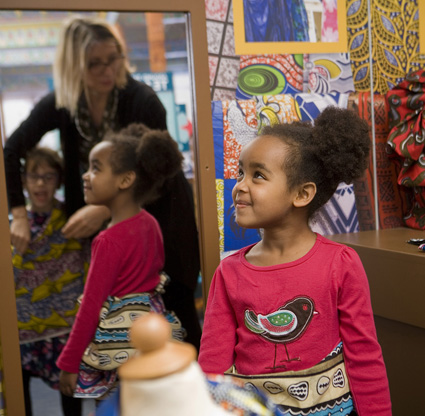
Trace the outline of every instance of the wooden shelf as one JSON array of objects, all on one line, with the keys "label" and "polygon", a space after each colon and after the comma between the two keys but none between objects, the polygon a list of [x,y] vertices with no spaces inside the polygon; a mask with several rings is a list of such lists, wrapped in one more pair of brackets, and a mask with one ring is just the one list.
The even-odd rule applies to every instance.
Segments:
[{"label": "wooden shelf", "polygon": [[419,251],[417,246],[406,243],[411,238],[425,238],[425,231],[415,230],[407,228],[395,228],[382,230],[333,235],[326,238],[348,245],[357,251],[362,261],[367,274],[370,286],[373,309],[376,315],[389,319],[416,326],[425,329],[425,317],[423,296],[425,292],[425,252]]}]

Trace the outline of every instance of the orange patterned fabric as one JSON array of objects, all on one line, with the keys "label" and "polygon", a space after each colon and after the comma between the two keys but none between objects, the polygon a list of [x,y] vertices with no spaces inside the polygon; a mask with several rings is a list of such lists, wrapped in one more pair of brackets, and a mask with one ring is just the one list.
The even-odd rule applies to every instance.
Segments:
[{"label": "orange patterned fabric", "polygon": [[240,100],[238,101],[223,101],[223,122],[224,144],[224,179],[236,179],[238,174],[239,166],[239,156],[243,145],[256,136],[258,124],[256,113],[256,102],[253,100]]},{"label": "orange patterned fabric", "polygon": [[[377,182],[378,209],[379,215],[379,228],[382,229],[404,226],[403,213],[405,212],[407,204],[406,196],[402,189],[397,185],[397,169],[388,157],[387,150],[387,142],[389,130],[388,117],[388,108],[384,95],[374,94],[374,117]],[[373,169],[372,170],[373,162],[371,153],[369,167],[364,178],[356,181],[355,184],[356,203],[358,212],[360,230],[366,230],[375,229]],[[361,118],[365,119],[372,128],[371,98],[369,93],[357,93],[350,95],[349,102],[349,106],[357,111]]]}]

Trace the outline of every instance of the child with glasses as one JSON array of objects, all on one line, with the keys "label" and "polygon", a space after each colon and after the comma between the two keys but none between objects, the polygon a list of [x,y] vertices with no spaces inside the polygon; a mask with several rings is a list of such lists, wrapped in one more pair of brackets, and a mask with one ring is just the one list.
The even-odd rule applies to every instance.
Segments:
[{"label": "child with glasses", "polygon": [[[31,232],[31,238],[28,248],[22,255],[12,246],[12,255],[15,283],[19,333],[22,365],[26,416],[32,415],[30,391],[30,377],[39,377],[48,385],[58,391],[59,385],[59,370],[55,363],[66,343],[73,323],[77,308],[76,302],[83,289],[85,272],[88,268],[89,250],[89,242],[84,240],[66,239],[61,232],[63,226],[66,222],[66,217],[61,204],[54,196],[62,181],[62,160],[58,153],[48,148],[37,147],[28,153],[26,157],[22,179],[28,197],[27,216]],[[81,400],[61,395],[62,408],[65,416],[71,415],[76,416],[81,415]]]}]

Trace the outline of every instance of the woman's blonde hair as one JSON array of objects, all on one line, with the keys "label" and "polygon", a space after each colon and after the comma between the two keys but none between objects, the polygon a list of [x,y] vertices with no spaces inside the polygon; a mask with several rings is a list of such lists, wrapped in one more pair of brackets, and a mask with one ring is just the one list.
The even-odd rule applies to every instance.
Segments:
[{"label": "woman's blonde hair", "polygon": [[73,117],[76,113],[78,102],[82,92],[84,91],[88,102],[89,98],[84,83],[84,75],[88,67],[88,53],[94,42],[115,41],[119,52],[124,58],[124,63],[119,72],[116,83],[117,88],[123,88],[127,82],[127,73],[130,72],[130,66],[125,53],[125,45],[119,35],[114,28],[104,21],[96,19],[77,17],[71,17],[66,23],[57,47],[56,57],[53,67],[53,75],[57,108],[66,108]]}]

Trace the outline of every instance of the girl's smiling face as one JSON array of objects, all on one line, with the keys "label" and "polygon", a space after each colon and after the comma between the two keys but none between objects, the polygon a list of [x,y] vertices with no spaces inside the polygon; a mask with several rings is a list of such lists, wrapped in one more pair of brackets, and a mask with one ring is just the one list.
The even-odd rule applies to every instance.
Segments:
[{"label": "girl's smiling face", "polygon": [[121,175],[115,174],[112,169],[110,159],[113,149],[111,142],[99,142],[91,151],[89,157],[89,170],[83,174],[84,194],[84,199],[87,204],[100,205],[105,205],[110,207],[120,188]]},{"label": "girl's smiling face", "polygon": [[33,161],[29,160],[27,163],[26,172],[23,177],[23,183],[28,193],[31,204],[31,209],[38,213],[47,213],[51,211],[53,207],[55,193],[58,186],[59,177],[57,171],[46,163],[42,163],[35,165]]},{"label": "girl's smiling face", "polygon": [[232,194],[236,216],[236,221],[241,227],[250,228],[265,228],[282,227],[289,221],[293,208],[293,202],[297,195],[297,191],[289,189],[287,183],[287,177],[283,166],[288,146],[280,139],[273,136],[260,136],[244,147],[241,153],[239,161],[239,173],[237,182],[233,189]]}]

